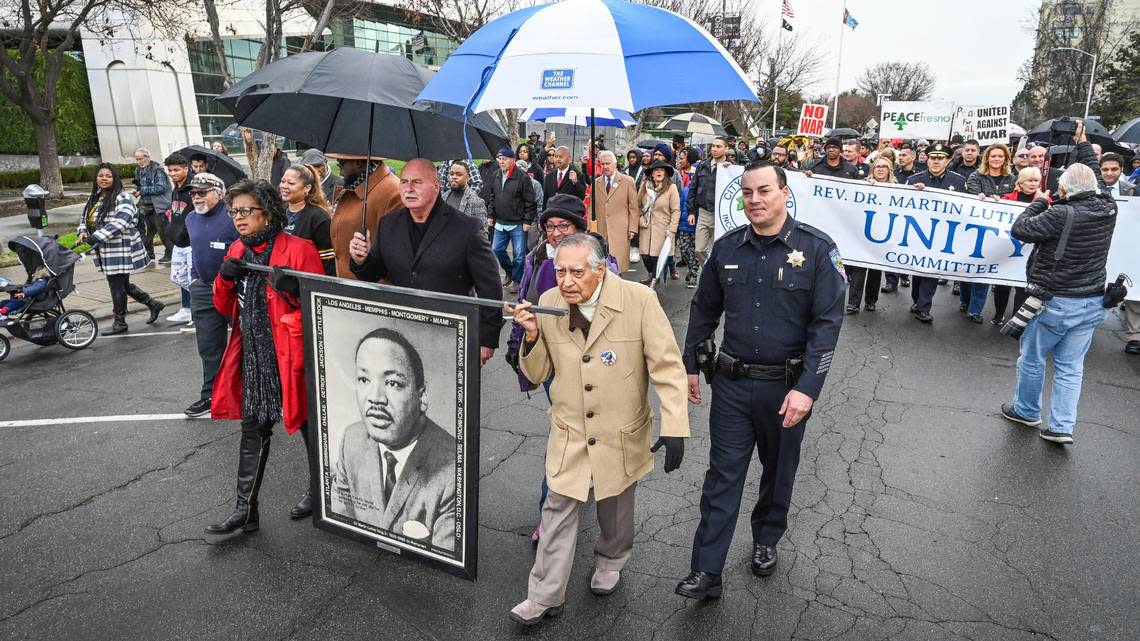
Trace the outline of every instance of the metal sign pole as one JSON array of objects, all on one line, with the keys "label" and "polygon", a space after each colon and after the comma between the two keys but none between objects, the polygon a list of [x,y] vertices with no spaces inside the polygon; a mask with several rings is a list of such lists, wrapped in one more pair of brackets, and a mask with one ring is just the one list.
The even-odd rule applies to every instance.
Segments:
[{"label": "metal sign pole", "polygon": [[[354,286],[372,290],[405,295],[414,295],[439,300],[483,306],[502,310],[504,303],[517,304],[514,302],[444,293],[377,283],[371,283],[334,277],[316,273],[304,272],[288,269],[281,269],[283,273],[290,276],[339,285]],[[529,308],[532,312],[562,316],[567,314],[569,310],[558,308],[534,305]],[[268,266],[252,264],[243,261],[239,261],[245,269],[271,274],[274,272],[274,268]]]}]

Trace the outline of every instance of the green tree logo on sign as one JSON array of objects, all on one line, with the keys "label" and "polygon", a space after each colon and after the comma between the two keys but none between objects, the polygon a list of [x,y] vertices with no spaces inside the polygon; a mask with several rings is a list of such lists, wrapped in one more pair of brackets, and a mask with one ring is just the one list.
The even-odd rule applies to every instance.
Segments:
[{"label": "green tree logo on sign", "polygon": [[904,115],[900,114],[893,124],[896,126],[898,131],[904,131],[907,122]]}]

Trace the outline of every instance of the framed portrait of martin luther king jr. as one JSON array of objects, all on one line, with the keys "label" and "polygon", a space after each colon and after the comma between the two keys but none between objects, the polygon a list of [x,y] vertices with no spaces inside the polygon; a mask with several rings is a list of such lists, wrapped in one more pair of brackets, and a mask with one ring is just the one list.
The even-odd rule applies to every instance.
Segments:
[{"label": "framed portrait of martin luther king jr.", "polygon": [[375,545],[386,551],[432,563],[450,572],[474,580],[477,566],[479,372],[478,307],[422,296],[376,290],[361,286],[303,279],[302,296],[310,425],[310,448],[317,448],[312,475],[313,520],[316,527]]}]

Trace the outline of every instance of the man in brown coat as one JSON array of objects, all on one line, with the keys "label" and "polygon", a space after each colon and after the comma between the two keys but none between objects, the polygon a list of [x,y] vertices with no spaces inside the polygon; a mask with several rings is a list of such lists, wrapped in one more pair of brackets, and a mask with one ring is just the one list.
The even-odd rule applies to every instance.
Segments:
[{"label": "man in brown coat", "polygon": [[591,204],[591,210],[596,207],[597,229],[607,241],[609,253],[616,258],[620,273],[629,270],[630,242],[638,231],[641,212],[636,185],[633,179],[617,170],[617,162],[614,154],[609,150],[598,153],[598,163],[601,169],[601,174],[595,178],[591,199],[596,199],[596,205]]},{"label": "man in brown coat", "polygon": [[[531,382],[544,382],[557,370],[550,389],[551,423],[546,455],[546,474],[549,490],[541,515],[542,533],[529,579],[527,599],[511,610],[510,618],[527,626],[561,613],[573,559],[581,505],[587,501],[592,483],[600,532],[595,548],[595,569],[589,586],[595,595],[608,595],[617,588],[621,572],[632,551],[634,531],[633,507],[636,483],[653,469],[653,451],[666,446],[665,473],[680,467],[689,427],[685,398],[686,378],[678,347],[666,315],[652,290],[609,273],[601,243],[586,233],[563,238],[553,256],[558,286],[541,295],[539,305],[567,308],[567,316],[533,315],[529,302],[504,306],[525,331],[519,367]],[[651,449],[653,413],[647,396],[650,381],[660,399],[660,437]]]},{"label": "man in brown coat", "polygon": [[350,269],[349,245],[354,233],[360,230],[364,196],[366,168],[371,168],[371,173],[367,176],[368,192],[366,230],[375,229],[380,217],[402,206],[399,190],[399,180],[381,158],[374,157],[366,164],[364,156],[328,152],[327,157],[337,159],[345,184],[334,188],[330,202],[332,209],[330,232],[336,263],[336,275],[341,278],[357,279]]}]

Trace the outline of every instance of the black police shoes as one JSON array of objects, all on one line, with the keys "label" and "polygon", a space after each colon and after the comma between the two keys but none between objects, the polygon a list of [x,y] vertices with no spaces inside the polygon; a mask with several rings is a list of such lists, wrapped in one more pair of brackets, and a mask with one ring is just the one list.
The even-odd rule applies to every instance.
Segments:
[{"label": "black police shoes", "polygon": [[1140,354],[1140,340],[1133,340],[1126,343],[1125,351],[1127,354],[1136,355]]},{"label": "black police shoes", "polygon": [[1017,414],[1013,409],[1013,403],[1003,403],[1001,406],[1001,413],[1005,419],[1030,427],[1036,427],[1042,424],[1041,419],[1030,419]]},{"label": "black police shoes", "polygon": [[754,544],[754,548],[751,563],[752,572],[757,576],[764,577],[771,575],[775,570],[778,559],[776,547],[774,546],[759,544]]},{"label": "black police shoes", "polygon": [[675,587],[675,593],[686,598],[701,600],[719,598],[722,593],[722,583],[721,576],[697,571],[693,571]]}]

